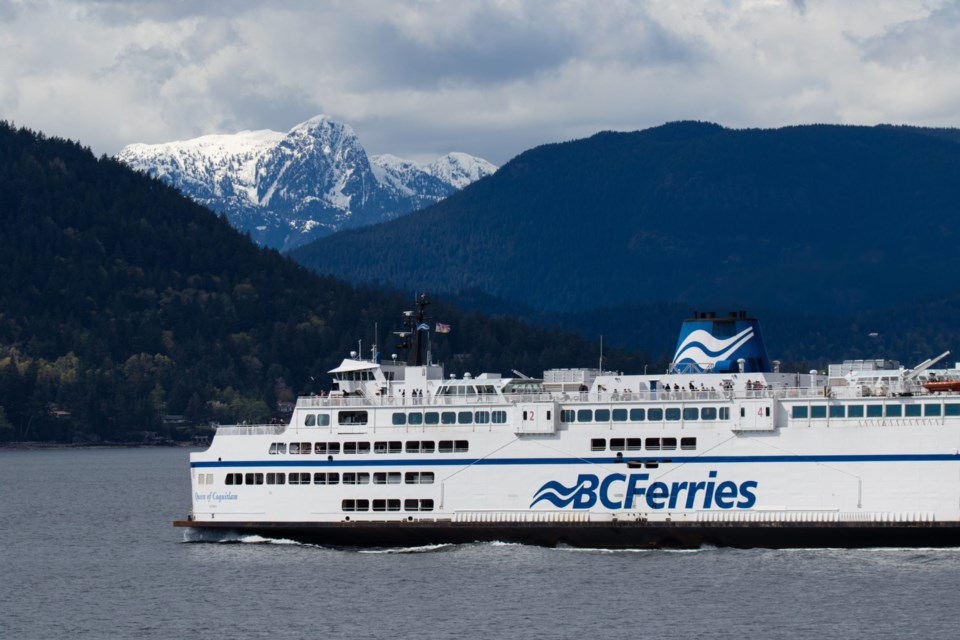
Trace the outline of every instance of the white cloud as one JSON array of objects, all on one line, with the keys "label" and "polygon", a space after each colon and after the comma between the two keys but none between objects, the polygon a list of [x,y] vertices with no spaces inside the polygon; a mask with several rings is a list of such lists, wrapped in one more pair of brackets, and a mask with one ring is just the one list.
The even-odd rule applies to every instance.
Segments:
[{"label": "white cloud", "polygon": [[369,150],[425,160],[455,149],[477,154],[499,163],[533,145],[589,135],[602,129],[636,129],[684,118],[705,119],[736,127],[773,126],[811,122],[865,123],[890,122],[945,126],[960,126],[960,36],[960,12],[952,2],[929,0],[856,0],[840,3],[823,0],[672,0],[591,2],[587,0],[414,1],[338,0],[327,2],[172,2],[148,0],[0,2],[0,117],[52,134],[75,138],[99,152],[113,153],[129,142],[158,142],[210,133],[265,128],[284,130],[320,112],[352,124]]}]

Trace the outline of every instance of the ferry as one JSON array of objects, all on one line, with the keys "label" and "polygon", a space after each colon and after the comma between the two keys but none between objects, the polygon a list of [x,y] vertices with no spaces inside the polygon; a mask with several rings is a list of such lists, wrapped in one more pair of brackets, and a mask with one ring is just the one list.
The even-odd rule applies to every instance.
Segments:
[{"label": "ferry", "polygon": [[423,356],[429,299],[421,294],[399,334],[407,351],[405,360],[362,359],[355,351],[332,371],[333,392],[299,398],[288,425],[220,426],[206,451],[191,453],[192,510],[173,525],[194,530],[187,539],[209,539],[195,531],[255,535],[340,547],[394,547],[490,541],[600,548],[793,547],[960,546],[960,393],[940,389],[930,381],[960,379],[957,369],[933,369],[949,352],[908,369],[890,360],[846,361],[819,372],[788,373],[769,360],[758,321],[741,311],[728,314],[698,313],[683,322],[672,364],[662,375],[627,375],[599,368],[554,369],[537,378],[487,373],[445,377],[442,367]]}]

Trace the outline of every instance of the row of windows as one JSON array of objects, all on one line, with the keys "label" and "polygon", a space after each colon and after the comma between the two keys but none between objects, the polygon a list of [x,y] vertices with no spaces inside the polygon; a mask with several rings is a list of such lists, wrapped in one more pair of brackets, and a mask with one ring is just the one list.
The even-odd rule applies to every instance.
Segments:
[{"label": "row of windows", "polygon": [[[396,412],[392,414],[392,424],[397,426],[412,425],[416,426],[420,425],[485,424],[505,424],[507,420],[507,412],[502,410],[483,411],[434,411]],[[368,425],[369,415],[367,410],[356,410],[348,411],[344,410],[337,413],[337,421],[339,425]],[[304,426],[330,426],[330,414],[320,414],[307,414],[304,418]]]},{"label": "row of windows", "polygon": [[798,405],[792,407],[791,417],[795,419],[852,418],[882,418],[919,417],[960,416],[960,403],[934,404],[906,404],[898,404],[838,405]]},{"label": "row of windows", "polygon": [[729,407],[673,407],[668,409],[656,408],[637,408],[597,409],[561,410],[560,417],[561,422],[566,423],[617,422],[670,421],[699,421],[730,420]]},{"label": "row of windows", "polygon": [[[668,451],[677,449],[677,437],[649,437],[645,439],[639,438],[610,438],[609,443],[609,451],[638,451],[644,448],[649,451]],[[682,437],[680,441],[680,450],[696,450],[696,437]],[[603,438],[593,438],[591,442],[591,451],[605,451],[607,447],[607,440]]]},{"label": "row of windows", "polygon": [[[272,472],[268,473],[253,472],[249,473],[230,473],[226,475],[226,485],[282,485],[286,484],[295,485],[334,485],[342,483],[351,485],[362,484],[370,484],[371,474],[367,472],[318,472],[312,473],[304,472],[278,473]],[[401,476],[404,484],[433,484],[435,479],[434,472],[376,472],[372,474],[373,484],[401,484]]]},{"label": "row of windows", "polygon": [[505,424],[507,420],[507,412],[502,410],[487,411],[483,410],[474,411],[470,410],[462,411],[448,411],[404,412],[396,412],[392,414],[392,425],[397,426],[412,425],[416,426],[423,425],[435,425],[439,424],[448,425],[458,424],[462,425],[479,424]]},{"label": "row of windows", "polygon": [[[282,454],[304,454],[331,455],[340,454],[342,445],[342,453],[347,455],[366,454],[371,453],[371,442],[315,442],[270,443],[269,454],[273,455]],[[442,440],[437,443],[433,441],[406,441],[405,445],[400,441],[379,441],[372,443],[372,451],[376,454],[401,453],[405,451],[409,453],[461,453],[469,451],[469,443],[465,440]]]},{"label": "row of windows", "polygon": [[[368,411],[364,410],[344,410],[338,412],[338,425],[367,425],[369,417]],[[304,426],[329,426],[330,422],[330,415],[325,413],[320,414],[307,414],[304,419]]]},{"label": "row of windows", "polygon": [[[372,500],[362,499],[346,499],[342,501],[342,510],[346,512],[363,512],[370,511],[372,501],[372,511],[377,512],[396,512],[400,511],[401,500],[397,499],[376,499]],[[434,510],[434,503],[432,499],[405,499],[403,502],[404,511],[411,512],[429,512]]]},{"label": "row of windows", "polygon": [[464,385],[455,385],[443,386],[438,390],[436,395],[441,396],[457,396],[476,395],[480,394],[485,395],[496,395],[496,391],[493,385]]}]

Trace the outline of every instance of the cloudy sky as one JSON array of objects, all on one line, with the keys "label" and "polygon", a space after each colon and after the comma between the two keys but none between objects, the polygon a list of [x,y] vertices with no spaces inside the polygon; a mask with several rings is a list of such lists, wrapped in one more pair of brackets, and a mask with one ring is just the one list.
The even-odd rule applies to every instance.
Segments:
[{"label": "cloudy sky", "polygon": [[894,123],[960,127],[960,3],[956,0],[447,0],[292,0],[284,3],[253,0],[0,0],[0,118],[50,134],[75,139],[99,153],[115,153],[128,142],[159,142],[248,129],[285,130],[321,112],[353,126],[368,151],[424,160],[458,149],[500,164],[533,145],[587,136],[599,130],[636,130],[678,119],[710,120],[731,127],[767,127],[818,122],[861,124]]}]

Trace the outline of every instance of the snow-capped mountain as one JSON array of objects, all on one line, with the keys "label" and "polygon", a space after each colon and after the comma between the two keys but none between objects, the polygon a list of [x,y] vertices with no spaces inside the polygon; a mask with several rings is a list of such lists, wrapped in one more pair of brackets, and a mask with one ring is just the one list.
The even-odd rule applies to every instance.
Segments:
[{"label": "snow-capped mountain", "polygon": [[343,228],[363,226],[389,220],[434,203],[473,182],[496,171],[496,167],[485,160],[461,153],[451,153],[424,167],[390,155],[368,156],[351,127],[320,115],[298,125],[285,134],[267,130],[205,136],[190,140],[151,145],[133,144],[122,149],[117,158],[129,166],[162,179],[213,210],[223,212],[236,228],[248,232],[256,242],[286,251]]}]

